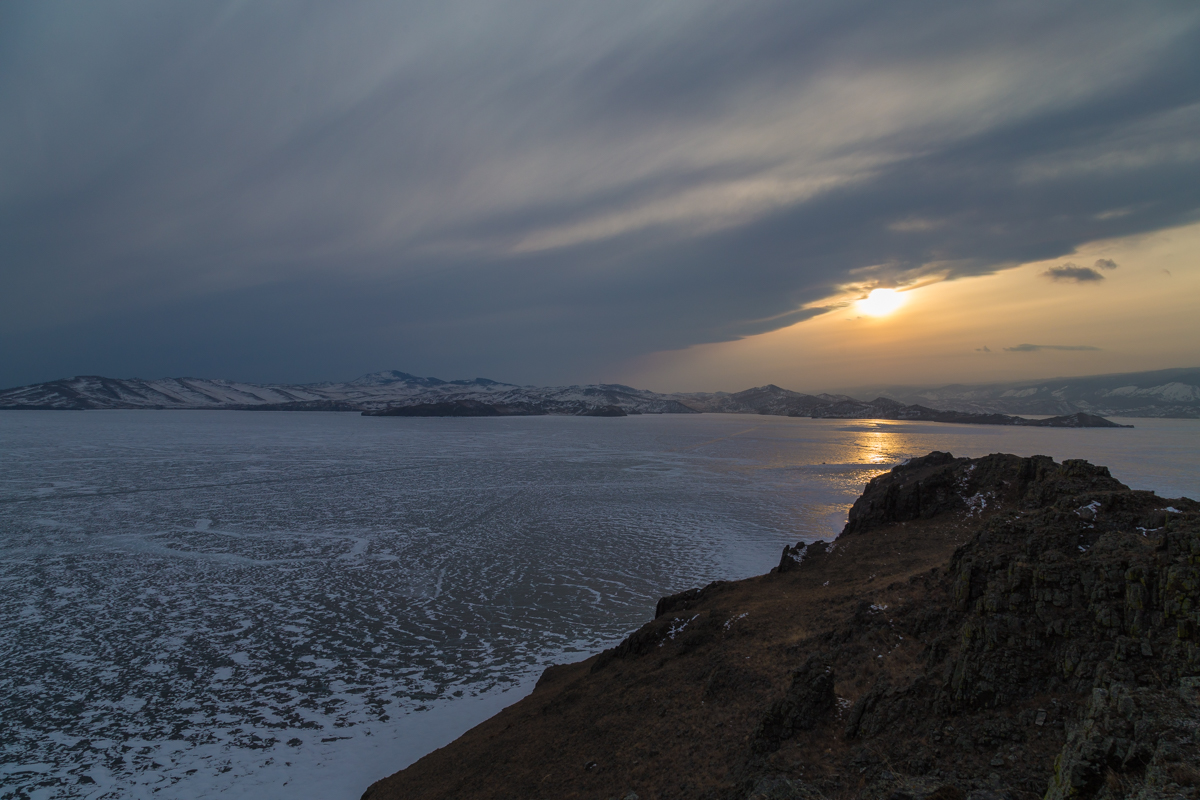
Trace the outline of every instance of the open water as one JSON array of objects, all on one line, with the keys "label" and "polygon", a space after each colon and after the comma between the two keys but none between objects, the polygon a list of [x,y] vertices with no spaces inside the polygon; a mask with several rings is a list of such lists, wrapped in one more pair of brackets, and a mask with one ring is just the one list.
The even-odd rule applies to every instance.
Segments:
[{"label": "open water", "polygon": [[1056,430],[722,415],[595,418],[405,419],[330,413],[109,411],[0,413],[0,798],[357,798],[370,782],[402,767],[527,693],[544,665],[580,658],[610,645],[648,619],[659,596],[713,580],[739,578],[768,571],[786,544],[835,536],[865,481],[904,459],[938,449],[973,457],[997,451],[1090,459],[1130,485],[1170,496],[1200,496],[1200,421],[1134,420],[1135,430]]}]

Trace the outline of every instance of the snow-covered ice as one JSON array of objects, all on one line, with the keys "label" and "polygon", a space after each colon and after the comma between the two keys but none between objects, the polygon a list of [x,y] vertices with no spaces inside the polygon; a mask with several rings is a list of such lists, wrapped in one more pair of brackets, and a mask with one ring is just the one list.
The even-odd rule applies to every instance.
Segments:
[{"label": "snow-covered ice", "polygon": [[[648,619],[658,597],[710,581],[758,574],[777,564],[783,544],[833,538],[865,481],[902,459],[939,449],[972,456],[1000,450],[1092,458],[1126,481],[1140,477],[1127,467],[1163,447],[1151,427],[1139,427],[1119,443],[1125,462],[1086,451],[1109,432],[1003,429],[712,415],[621,418],[383,419],[346,414],[195,411],[114,411],[106,412],[9,412],[0,418],[0,791],[0,798],[234,797],[349,798],[525,694],[546,664],[578,659],[611,644]],[[1193,477],[1195,455],[1175,472]]]}]

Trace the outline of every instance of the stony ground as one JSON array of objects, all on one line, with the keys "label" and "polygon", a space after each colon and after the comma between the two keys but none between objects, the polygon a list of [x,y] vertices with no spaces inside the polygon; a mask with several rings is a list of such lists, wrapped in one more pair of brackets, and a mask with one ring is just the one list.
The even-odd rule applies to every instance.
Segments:
[{"label": "stony ground", "polygon": [[1200,798],[1200,504],[1129,490],[1101,468],[1082,462],[995,455],[973,460],[933,452],[871,481],[836,543],[790,547],[772,574],[663,598],[654,619],[615,648],[582,662],[548,669],[532,695],[408,768],[368,788],[364,800],[403,798],[690,798],[776,800],[803,798],[933,798]]}]

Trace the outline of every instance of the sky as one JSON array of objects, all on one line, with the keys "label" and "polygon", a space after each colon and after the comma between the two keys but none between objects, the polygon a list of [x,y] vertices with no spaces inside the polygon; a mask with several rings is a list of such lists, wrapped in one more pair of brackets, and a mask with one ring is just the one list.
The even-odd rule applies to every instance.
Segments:
[{"label": "sky", "polygon": [[[178,3],[37,1],[0,3],[0,387],[86,374],[131,377],[193,376],[267,382],[341,381],[375,370],[548,385],[617,381],[661,391],[735,390],[770,382],[809,392],[873,383],[979,382],[1200,365],[1200,263],[1200,3],[1181,2],[888,2],[884,0],[552,3],[499,0]],[[898,290],[896,312],[868,315],[859,301],[874,289]]]}]

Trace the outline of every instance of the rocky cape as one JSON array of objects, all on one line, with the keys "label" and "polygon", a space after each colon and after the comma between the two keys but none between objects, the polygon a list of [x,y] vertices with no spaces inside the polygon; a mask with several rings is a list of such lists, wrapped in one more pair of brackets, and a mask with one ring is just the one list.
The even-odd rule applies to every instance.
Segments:
[{"label": "rocky cape", "polygon": [[785,547],[779,566],[768,575],[689,590],[660,600],[653,619],[615,647],[579,663],[547,668],[531,695],[402,771],[367,788],[363,800],[458,798],[571,798],[753,800],[868,798],[895,800],[1200,798],[1200,503],[1131,490],[1089,462],[998,454],[973,460],[936,452],[893,469],[869,482],[837,540]]},{"label": "rocky cape", "polygon": [[547,414],[614,417],[635,414],[691,413],[745,413],[823,418],[873,418],[973,424],[1038,425],[1066,427],[1122,427],[1092,414],[1069,413],[1053,421],[1024,419],[1003,414],[954,411],[901,403],[882,396],[866,403],[844,395],[809,395],[769,385],[734,393],[661,394],[618,384],[553,387],[518,386],[482,378],[448,381],[395,371],[368,374],[351,382],[295,385],[246,383],[192,378],[145,380],[84,376],[0,391],[0,410],[175,409],[273,410],[296,411],[355,411],[374,416],[523,416]]}]

